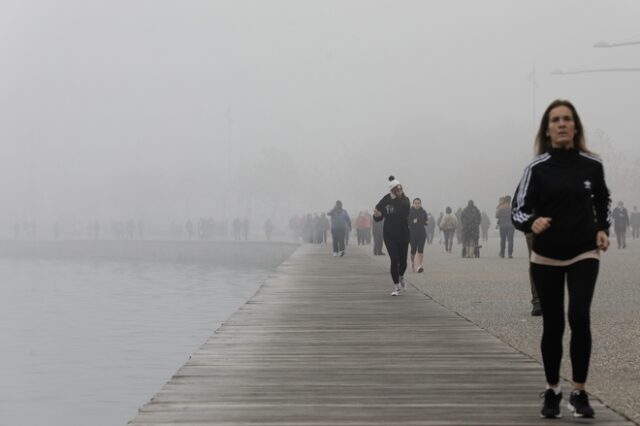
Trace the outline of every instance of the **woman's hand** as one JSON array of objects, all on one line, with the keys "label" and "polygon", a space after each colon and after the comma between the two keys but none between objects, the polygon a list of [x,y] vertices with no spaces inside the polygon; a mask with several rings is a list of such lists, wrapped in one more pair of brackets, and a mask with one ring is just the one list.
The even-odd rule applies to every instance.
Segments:
[{"label": "woman's hand", "polygon": [[607,250],[609,246],[609,239],[605,231],[598,231],[596,236],[596,240],[598,248],[599,249],[603,251]]},{"label": "woman's hand", "polygon": [[379,210],[375,209],[374,208],[374,212],[373,216],[378,218],[382,216],[381,212]]},{"label": "woman's hand", "polygon": [[548,229],[551,225],[552,218],[546,217],[538,217],[533,223],[531,228],[533,233],[537,235],[538,234],[540,234]]}]

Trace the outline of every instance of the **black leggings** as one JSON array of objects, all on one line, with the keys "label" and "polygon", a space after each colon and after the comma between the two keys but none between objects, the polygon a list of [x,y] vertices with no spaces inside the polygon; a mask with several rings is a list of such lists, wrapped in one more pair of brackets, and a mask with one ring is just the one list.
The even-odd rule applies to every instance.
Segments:
[{"label": "black leggings", "polygon": [[414,255],[417,253],[423,253],[426,240],[426,233],[422,233],[424,234],[411,234],[410,240],[411,254]]},{"label": "black leggings", "polygon": [[390,259],[390,272],[394,284],[398,284],[400,276],[404,275],[407,268],[408,241],[391,241],[386,239],[384,240]]},{"label": "black leggings", "polygon": [[563,331],[565,327],[564,304],[564,284],[566,275],[569,298],[568,317],[571,330],[570,349],[570,355],[572,366],[573,381],[577,383],[585,383],[587,378],[592,344],[590,325],[590,309],[599,267],[599,259],[586,259],[565,267],[557,266],[550,266],[531,263],[531,274],[537,290],[542,310],[543,320],[543,332],[541,344],[541,349],[547,383],[554,385],[558,383],[562,356]]},{"label": "black leggings", "polygon": [[332,234],[333,250],[334,253],[344,251],[345,249],[345,236],[346,230],[339,228],[332,228],[331,230]]}]

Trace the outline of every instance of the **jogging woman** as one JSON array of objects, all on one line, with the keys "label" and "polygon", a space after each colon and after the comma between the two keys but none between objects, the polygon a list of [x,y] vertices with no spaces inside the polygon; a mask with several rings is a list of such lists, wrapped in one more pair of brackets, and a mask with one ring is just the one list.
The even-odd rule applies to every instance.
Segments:
[{"label": "jogging woman", "polygon": [[408,224],[408,219],[410,208],[410,203],[409,198],[405,195],[401,183],[393,176],[389,176],[389,194],[385,195],[376,206],[374,210],[374,221],[380,221],[384,219],[383,236],[384,242],[390,258],[390,271],[394,286],[391,296],[398,296],[401,290],[406,287],[404,276],[407,266],[407,255],[410,236]]},{"label": "jogging woman", "polygon": [[428,221],[428,217],[426,211],[422,207],[420,198],[415,198],[408,217],[410,234],[411,260],[411,264],[412,272],[422,273],[424,271],[423,264],[424,255],[423,253],[427,235],[426,232],[426,226]]},{"label": "jogging woman", "polygon": [[601,160],[586,148],[583,126],[575,108],[569,101],[557,100],[548,106],[542,118],[535,142],[535,150],[538,157],[526,167],[512,203],[512,221],[516,228],[526,233],[532,232],[534,237],[530,263],[530,271],[540,299],[543,321],[541,349],[547,384],[541,416],[547,418],[561,417],[560,406],[562,398],[559,382],[564,326],[564,284],[566,278],[569,300],[568,317],[571,330],[570,353],[572,368],[573,389],[570,394],[568,407],[575,417],[594,417],[585,388],[591,353],[590,308],[599,267],[600,251],[606,251],[609,245],[608,230],[610,226],[610,200]]}]

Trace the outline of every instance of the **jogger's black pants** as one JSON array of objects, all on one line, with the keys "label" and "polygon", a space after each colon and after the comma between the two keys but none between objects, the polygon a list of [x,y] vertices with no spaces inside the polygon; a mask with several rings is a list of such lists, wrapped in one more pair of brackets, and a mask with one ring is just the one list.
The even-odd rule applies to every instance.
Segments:
[{"label": "jogger's black pants", "polygon": [[332,234],[333,250],[334,253],[340,252],[345,250],[345,236],[346,230],[339,228],[332,228],[331,230]]},{"label": "jogger's black pants", "polygon": [[384,239],[384,240],[390,259],[390,271],[392,279],[395,285],[399,283],[399,277],[404,274],[407,268],[407,258],[409,242],[407,241],[397,241]]},{"label": "jogger's black pants", "polygon": [[568,312],[569,325],[571,329],[570,352],[572,367],[573,381],[579,383],[585,383],[587,378],[592,344],[590,325],[590,309],[599,267],[599,259],[586,259],[567,266],[551,266],[532,263],[530,271],[538,293],[542,310],[543,320],[543,332],[541,344],[541,350],[547,383],[554,385],[558,383],[562,356],[562,339],[565,326],[564,305],[564,283],[566,278],[569,297]]}]

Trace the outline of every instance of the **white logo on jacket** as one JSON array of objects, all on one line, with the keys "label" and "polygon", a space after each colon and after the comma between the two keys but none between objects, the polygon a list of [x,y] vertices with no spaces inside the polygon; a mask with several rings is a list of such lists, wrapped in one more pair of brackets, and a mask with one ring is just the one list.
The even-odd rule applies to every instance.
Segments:
[{"label": "white logo on jacket", "polygon": [[591,188],[591,182],[589,180],[585,180],[584,183],[585,189],[590,190]]}]

